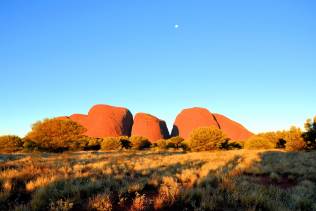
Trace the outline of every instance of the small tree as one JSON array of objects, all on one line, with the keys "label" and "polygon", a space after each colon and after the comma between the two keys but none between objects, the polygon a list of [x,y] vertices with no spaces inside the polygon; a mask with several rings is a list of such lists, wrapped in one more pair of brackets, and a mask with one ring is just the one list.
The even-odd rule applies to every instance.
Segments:
[{"label": "small tree", "polygon": [[285,149],[289,151],[294,151],[303,150],[306,146],[304,140],[302,136],[302,132],[301,132],[300,128],[293,127],[292,126],[290,130],[285,132],[284,135],[284,140],[286,141],[285,145]]},{"label": "small tree", "polygon": [[214,150],[219,148],[219,145],[227,139],[226,135],[219,129],[212,126],[213,127],[203,127],[194,129],[190,134],[190,136],[188,142],[189,148],[193,151],[201,151]]},{"label": "small tree", "polygon": [[306,144],[306,147],[309,149],[316,149],[316,115],[313,120],[313,122],[311,119],[307,119],[305,124],[305,128],[306,132],[302,133],[304,134],[302,135]]},{"label": "small tree", "polygon": [[46,119],[33,124],[32,129],[27,135],[25,139],[33,142],[40,148],[47,150],[56,151],[68,149],[73,149],[81,146],[83,144],[79,141],[83,136],[82,134],[86,129],[77,123],[71,120],[50,119]]},{"label": "small tree", "polygon": [[23,143],[21,138],[17,136],[13,135],[6,135],[4,136],[0,136],[0,151],[7,152],[12,152],[17,151],[22,149]]},{"label": "small tree", "polygon": [[129,139],[130,141],[133,149],[135,149],[140,150],[148,148],[151,146],[151,142],[146,138],[141,136],[133,136]]}]

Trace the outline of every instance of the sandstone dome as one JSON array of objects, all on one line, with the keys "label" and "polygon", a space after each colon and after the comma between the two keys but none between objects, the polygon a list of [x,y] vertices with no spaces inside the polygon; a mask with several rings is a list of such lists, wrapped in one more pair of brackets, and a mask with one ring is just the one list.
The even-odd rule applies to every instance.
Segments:
[{"label": "sandstone dome", "polygon": [[71,114],[73,115],[69,116],[69,120],[70,118],[71,120],[76,122],[86,128],[87,128],[88,116],[83,114]]},{"label": "sandstone dome", "polygon": [[100,105],[96,105],[91,108],[88,115],[80,114],[74,114],[68,117],[62,116],[64,117],[58,117],[58,119],[70,119],[78,123],[87,129],[87,130],[84,134],[91,137],[101,138],[105,137],[114,136],[112,137],[121,136],[128,136],[131,134],[131,130],[133,123],[133,117],[130,111],[125,108],[106,105]]},{"label": "sandstone dome", "polygon": [[220,127],[225,133],[227,136],[233,140],[243,140],[248,138],[254,134],[252,133],[245,128],[245,127],[238,123],[230,119],[223,115],[219,114],[213,114]]},{"label": "sandstone dome", "polygon": [[131,130],[133,122],[133,117],[130,111],[125,108],[99,104],[92,107],[89,112],[86,124],[88,130],[86,135],[93,137],[98,137],[119,136],[128,136],[131,134]]},{"label": "sandstone dome", "polygon": [[147,138],[151,141],[154,142],[160,139],[164,139],[169,138],[169,133],[165,121],[161,120],[158,118],[152,115],[144,113],[137,113],[134,118],[134,121],[132,129],[132,136],[143,136]]},{"label": "sandstone dome", "polygon": [[[112,136],[143,136],[154,142],[160,139],[165,138],[163,139],[169,138],[169,133],[165,121],[162,120],[152,115],[144,113],[137,113],[134,120],[130,111],[126,108],[100,104],[92,107],[88,113],[88,115],[80,114],[74,114],[68,117],[67,116],[57,117],[57,118],[62,120],[66,119],[70,119],[78,123],[87,129],[85,135],[92,137],[100,138]],[[190,132],[195,128],[213,126],[222,130],[231,140],[242,140],[250,137],[253,134],[240,124],[220,114],[213,114],[206,108],[195,107],[182,110],[177,116],[175,120],[171,134],[171,136],[180,136],[185,139],[189,137]]]},{"label": "sandstone dome", "polygon": [[193,108],[188,108],[183,110],[178,114],[174,123],[171,135],[174,136],[180,136],[185,139],[189,137],[190,132],[194,129],[200,127],[214,126],[218,128],[219,128],[219,126],[215,119],[210,111],[204,108],[195,107]]},{"label": "sandstone dome", "polygon": [[213,114],[208,110],[204,108],[194,107],[195,108],[190,108],[182,110],[178,115],[174,123],[172,132],[171,136],[176,136],[178,135],[184,138],[188,138],[191,131],[196,128],[200,127],[204,127],[213,126],[222,130],[227,136],[229,138],[233,140],[243,140],[253,135],[253,134],[240,124],[220,114]]}]

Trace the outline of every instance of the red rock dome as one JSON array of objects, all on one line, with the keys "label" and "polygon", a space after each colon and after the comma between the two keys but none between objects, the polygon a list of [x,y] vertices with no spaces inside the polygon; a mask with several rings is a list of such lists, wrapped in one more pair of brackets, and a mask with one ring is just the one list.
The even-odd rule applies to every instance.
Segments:
[{"label": "red rock dome", "polygon": [[132,129],[132,136],[143,136],[149,139],[150,141],[154,142],[160,139],[164,139],[169,138],[169,134],[165,121],[161,120],[156,117],[149,114],[143,113],[137,113],[134,119],[134,123]]},{"label": "red rock dome", "polygon": [[93,137],[121,136],[128,136],[131,134],[131,130],[133,122],[133,117],[131,113],[128,109],[120,107],[116,107],[107,105],[95,105],[89,111],[87,120],[86,125],[88,130],[86,135]]},{"label": "red rock dome", "polygon": [[219,124],[221,129],[224,131],[227,136],[233,140],[243,140],[248,138],[254,134],[252,133],[245,128],[245,127],[238,123],[228,118],[223,115],[219,114],[213,114],[216,120]]},{"label": "red rock dome", "polygon": [[193,107],[195,108],[190,108],[182,110],[177,116],[175,121],[173,127],[171,135],[174,136],[180,136],[183,138],[188,138],[191,131],[196,128],[201,127],[214,126],[218,128],[219,128],[219,126],[215,119],[210,111],[204,108],[203,108]]},{"label": "red rock dome", "polygon": [[56,117],[62,120],[66,119],[70,119],[78,123],[87,129],[87,130],[84,134],[88,136],[93,137],[99,138],[111,136],[130,136],[133,123],[133,117],[131,113],[128,109],[124,108],[106,105],[95,105],[89,111],[88,115],[80,114],[74,114],[69,117],[64,116],[62,117]]},{"label": "red rock dome", "polygon": [[171,135],[174,136],[178,135],[184,138],[188,138],[191,131],[196,128],[201,127],[210,126],[214,126],[218,128],[223,130],[223,131],[230,139],[235,140],[242,140],[248,138],[253,134],[240,124],[222,115],[218,114],[213,114],[204,108],[191,108],[187,109],[184,109],[176,118]]},{"label": "red rock dome", "polygon": [[87,115],[79,114],[74,114],[68,117],[73,121],[77,122],[78,123],[84,127],[87,128],[88,124],[88,117]]},{"label": "red rock dome", "polygon": [[[128,136],[132,135],[143,136],[154,142],[159,139],[169,137],[169,133],[165,122],[150,114],[140,113],[136,114],[133,125],[133,117],[130,111],[125,108],[106,105],[95,105],[89,111],[88,115],[78,114],[74,114],[69,117],[64,116],[56,118],[63,120],[70,119],[84,126],[87,130],[85,135],[99,138],[111,136]],[[180,136],[184,138],[188,138],[191,131],[196,128],[201,127],[214,126],[223,130],[230,139],[235,140],[242,140],[249,137],[253,134],[240,124],[220,114],[212,114],[208,109],[195,107],[182,110],[177,116],[173,126],[171,136]]]}]

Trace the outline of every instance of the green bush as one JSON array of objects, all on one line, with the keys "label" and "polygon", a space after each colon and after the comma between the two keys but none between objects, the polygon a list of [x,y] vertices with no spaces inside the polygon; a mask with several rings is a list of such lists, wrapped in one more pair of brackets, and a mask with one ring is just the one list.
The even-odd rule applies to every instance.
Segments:
[{"label": "green bush", "polygon": [[135,149],[140,150],[148,148],[151,146],[151,142],[146,138],[141,136],[131,136],[129,139],[131,143],[132,148]]},{"label": "green bush", "polygon": [[33,124],[32,129],[27,135],[24,139],[31,141],[42,150],[54,151],[73,150],[83,147],[86,143],[86,141],[83,142],[81,141],[84,136],[82,135],[86,129],[77,123],[71,120],[50,119],[46,119]]},{"label": "green bush", "polygon": [[3,136],[0,136],[0,151],[5,152],[13,152],[21,150],[23,145],[22,139],[20,137],[13,135],[7,135]]},{"label": "green bush", "polygon": [[197,128],[192,131],[188,140],[188,144],[189,148],[193,151],[203,151],[214,150],[219,148],[220,144],[227,140],[226,135],[220,129],[213,127],[200,127],[202,128]]},{"label": "green bush", "polygon": [[244,146],[245,149],[274,149],[276,147],[276,143],[267,138],[261,136],[255,135],[245,141]]}]

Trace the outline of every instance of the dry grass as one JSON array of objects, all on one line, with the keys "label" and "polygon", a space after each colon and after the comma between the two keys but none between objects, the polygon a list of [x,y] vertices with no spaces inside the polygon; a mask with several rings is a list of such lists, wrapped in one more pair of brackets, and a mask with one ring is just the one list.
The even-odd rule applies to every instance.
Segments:
[{"label": "dry grass", "polygon": [[316,210],[316,152],[287,152],[275,150],[266,151],[252,150],[238,150],[232,151],[197,152],[192,153],[143,151],[125,152],[84,152],[57,154],[35,154],[1,155],[0,168],[0,210],[228,210]]}]

